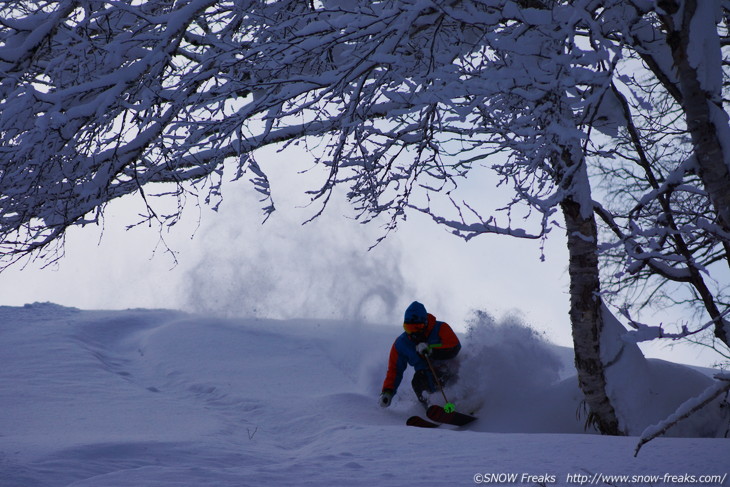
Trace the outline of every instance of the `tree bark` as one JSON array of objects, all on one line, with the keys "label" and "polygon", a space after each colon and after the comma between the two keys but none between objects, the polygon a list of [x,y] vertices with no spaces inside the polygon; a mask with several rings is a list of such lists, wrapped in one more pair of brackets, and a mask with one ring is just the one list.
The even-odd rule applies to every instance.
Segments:
[{"label": "tree bark", "polygon": [[576,147],[571,151],[565,147],[560,157],[563,167],[570,171],[558,171],[559,184],[568,192],[560,204],[565,221],[569,259],[570,293],[570,315],[576,367],[579,384],[590,411],[589,421],[604,435],[623,435],[615,410],[608,395],[604,364],[601,358],[601,339],[604,321],[600,293],[600,282],[598,252],[598,233],[586,164],[582,150]]},{"label": "tree bark", "polygon": [[617,415],[608,393],[605,365],[601,358],[602,334],[604,323],[599,270],[598,233],[591,188],[584,148],[578,138],[567,135],[578,128],[571,109],[571,105],[566,93],[555,93],[549,100],[554,104],[555,114],[546,124],[546,132],[555,134],[551,144],[555,150],[551,163],[555,182],[563,192],[559,205],[564,217],[569,258],[570,317],[578,382],[589,409],[588,422],[594,425],[600,433],[608,435],[625,435],[620,427]]},{"label": "tree bark", "polygon": [[600,344],[603,322],[598,269],[597,234],[596,222],[593,216],[588,218],[581,216],[580,205],[572,200],[565,200],[561,204],[567,230],[569,257],[570,292],[570,314],[576,366],[579,384],[590,410],[592,421],[602,434],[623,435],[615,411],[607,394],[607,384],[600,352]]}]

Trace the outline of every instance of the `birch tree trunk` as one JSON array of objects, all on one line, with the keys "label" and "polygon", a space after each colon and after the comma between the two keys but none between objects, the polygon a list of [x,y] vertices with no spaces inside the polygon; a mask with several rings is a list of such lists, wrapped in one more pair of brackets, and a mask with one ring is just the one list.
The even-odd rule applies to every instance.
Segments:
[{"label": "birch tree trunk", "polygon": [[623,435],[616,412],[608,395],[604,364],[601,358],[601,339],[603,327],[602,301],[600,295],[600,283],[598,253],[598,230],[592,206],[591,191],[584,155],[579,147],[574,147],[572,151],[564,148],[561,155],[563,170],[558,170],[561,186],[569,192],[560,204],[565,221],[569,259],[570,293],[570,314],[576,369],[580,387],[590,411],[589,421],[604,435]]},{"label": "birch tree trunk", "polygon": [[[662,16],[668,32],[668,41],[678,76],[681,95],[681,103],[686,115],[687,127],[696,150],[700,174],[717,212],[724,230],[730,232],[730,174],[723,147],[720,141],[720,130],[727,132],[728,117],[721,107],[720,79],[715,83],[709,80],[701,82],[700,77],[707,77],[709,72],[714,70],[715,66],[692,66],[698,62],[690,58],[690,41],[693,29],[709,28],[711,32],[716,30],[695,20],[698,5],[697,0],[686,0],[680,26],[676,24],[673,16]],[[716,61],[721,62],[718,49]],[[704,65],[710,62],[703,58]]]},{"label": "birch tree trunk", "polygon": [[600,287],[598,271],[597,232],[596,223],[593,217],[586,218],[581,215],[580,205],[572,200],[565,200],[560,204],[564,216],[568,241],[570,288],[570,313],[576,368],[580,387],[583,392],[594,423],[602,434],[622,435],[615,411],[608,397],[606,389],[607,384],[600,352],[600,339],[603,326],[603,320],[601,310]]}]

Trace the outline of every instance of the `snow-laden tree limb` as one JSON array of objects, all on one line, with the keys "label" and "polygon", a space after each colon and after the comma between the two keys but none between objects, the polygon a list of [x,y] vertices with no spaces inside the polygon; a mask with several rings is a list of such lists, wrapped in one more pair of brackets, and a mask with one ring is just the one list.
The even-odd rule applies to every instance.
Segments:
[{"label": "snow-laden tree limb", "polygon": [[[561,13],[523,8],[510,2],[354,2],[346,9],[289,0],[275,2],[198,0],[174,5],[158,0],[139,5],[100,2],[24,3],[3,7],[5,21],[0,28],[0,127],[2,170],[0,177],[0,243],[5,260],[40,251],[60,238],[68,227],[98,222],[106,202],[158,183],[175,183],[178,194],[186,192],[217,205],[224,164],[236,164],[238,178],[249,172],[256,188],[269,201],[267,178],[250,153],[266,145],[310,137],[323,139],[317,162],[330,170],[326,182],[310,194],[326,202],[334,186],[349,186],[348,194],[363,221],[388,213],[393,222],[403,215],[413,196],[452,190],[491,153],[514,151],[506,164],[494,164],[495,183],[511,184],[517,196],[503,206],[507,212],[525,205],[539,211],[538,219],[516,227],[508,216],[501,225],[494,215],[474,220],[475,228],[489,219],[499,234],[544,235],[548,230],[546,217],[571,190],[569,185],[556,186],[551,158],[554,137],[580,132],[553,122],[549,98],[563,78],[568,91],[606,82],[600,65],[610,54],[597,50],[567,48],[559,62],[542,62],[547,53],[539,44],[548,36],[570,40],[576,23],[589,19],[578,6],[560,5]],[[464,229],[464,223],[447,216],[434,214],[438,221]],[[577,98],[574,110],[589,109]],[[149,218],[166,219],[150,208]]]},{"label": "snow-laden tree limb", "polygon": [[664,434],[675,425],[681,421],[688,418],[693,414],[712,402],[719,396],[730,391],[730,374],[725,373],[716,375],[717,381],[699,395],[686,401],[670,416],[658,424],[648,427],[641,435],[640,440],[635,449],[634,456],[637,456],[642,446],[653,439]]},{"label": "snow-laden tree limb", "polygon": [[[680,305],[706,312],[715,323],[714,336],[725,347],[730,346],[730,337],[720,311],[727,308],[729,288],[725,281],[711,278],[719,264],[730,265],[730,240],[722,215],[726,190],[717,190],[721,185],[730,189],[730,175],[725,174],[708,184],[706,174],[720,174],[704,165],[723,167],[728,151],[717,150],[727,128],[727,115],[709,117],[717,109],[722,87],[718,80],[722,70],[720,59],[721,48],[714,44],[719,36],[727,36],[726,18],[707,14],[712,11],[720,12],[720,3],[710,1],[700,5],[695,2],[668,2],[660,9],[654,10],[654,5],[635,3],[627,7],[627,14],[634,19],[622,25],[621,34],[632,56],[640,56],[643,63],[634,70],[616,77],[612,88],[615,130],[613,140],[598,147],[594,161],[609,197],[595,209],[609,231],[602,246],[608,295],[629,300],[636,293],[639,307]],[[686,64],[687,57],[693,57],[692,65],[678,74],[677,63]],[[699,126],[691,120],[711,117],[714,124]],[[694,93],[698,82],[708,88],[702,93]],[[701,56],[696,45],[704,45]]]},{"label": "snow-laden tree limb", "polygon": [[624,339],[636,343],[644,341],[648,341],[660,338],[664,338],[676,340],[689,337],[703,332],[703,331],[716,326],[723,326],[728,327],[728,321],[724,318],[730,313],[730,309],[727,309],[716,318],[705,323],[695,329],[691,329],[686,325],[683,326],[680,332],[667,332],[661,325],[657,326],[648,325],[634,320],[627,308],[621,308],[620,312],[627,320],[629,324],[635,330],[627,332]]}]

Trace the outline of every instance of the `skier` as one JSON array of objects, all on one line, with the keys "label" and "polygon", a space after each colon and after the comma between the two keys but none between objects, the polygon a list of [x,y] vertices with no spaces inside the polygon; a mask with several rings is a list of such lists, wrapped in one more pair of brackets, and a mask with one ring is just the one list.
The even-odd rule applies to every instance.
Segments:
[{"label": "skier", "polygon": [[412,387],[419,401],[428,409],[428,401],[423,392],[432,393],[436,391],[437,384],[428,362],[429,360],[441,385],[455,378],[459,363],[454,360],[461,348],[458,338],[447,323],[438,321],[426,309],[420,302],[415,301],[406,308],[404,319],[404,333],[397,337],[390,351],[388,367],[379,402],[382,407],[388,407],[402,380],[403,374],[409,363],[415,370],[412,382]]}]

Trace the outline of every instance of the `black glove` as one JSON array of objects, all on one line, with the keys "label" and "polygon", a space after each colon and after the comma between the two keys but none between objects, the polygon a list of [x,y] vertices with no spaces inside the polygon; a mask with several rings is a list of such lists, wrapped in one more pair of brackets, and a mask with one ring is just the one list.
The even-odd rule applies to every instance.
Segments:
[{"label": "black glove", "polygon": [[381,407],[385,408],[390,406],[393,395],[392,391],[388,389],[383,391],[380,396],[379,403]]}]

